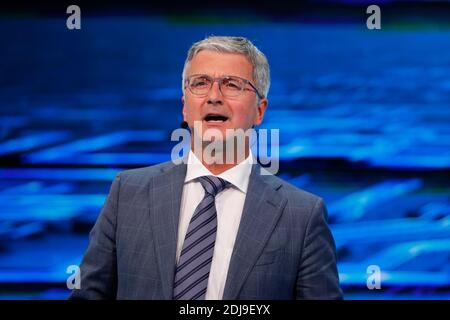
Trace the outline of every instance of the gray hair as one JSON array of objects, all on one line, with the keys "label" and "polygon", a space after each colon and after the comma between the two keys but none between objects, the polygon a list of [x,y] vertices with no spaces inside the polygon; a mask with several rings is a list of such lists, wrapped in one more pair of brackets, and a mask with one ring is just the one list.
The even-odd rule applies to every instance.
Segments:
[{"label": "gray hair", "polygon": [[184,66],[182,76],[182,88],[184,94],[184,87],[186,71],[190,61],[202,50],[210,50],[222,53],[237,53],[246,56],[253,66],[253,76],[255,83],[255,85],[259,92],[265,97],[267,97],[270,85],[270,71],[268,62],[266,56],[249,40],[243,37],[223,36],[211,36],[193,44],[189,50]]}]

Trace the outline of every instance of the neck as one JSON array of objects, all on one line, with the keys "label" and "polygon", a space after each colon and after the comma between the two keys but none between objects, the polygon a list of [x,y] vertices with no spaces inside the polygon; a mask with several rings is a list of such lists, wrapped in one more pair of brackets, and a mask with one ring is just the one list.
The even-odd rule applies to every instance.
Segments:
[{"label": "neck", "polygon": [[212,173],[215,175],[218,175],[232,168],[238,164],[208,164],[204,162],[202,162],[205,167]]},{"label": "neck", "polygon": [[249,147],[247,143],[244,152],[244,156],[239,157],[237,150],[234,150],[234,156],[231,162],[226,160],[230,160],[225,156],[227,155],[226,150],[214,151],[212,155],[213,161],[207,158],[207,155],[205,155],[205,146],[200,150],[196,150],[192,146],[191,149],[196,156],[209,171],[215,175],[218,175],[236,166],[240,163],[247,159],[250,153]]}]

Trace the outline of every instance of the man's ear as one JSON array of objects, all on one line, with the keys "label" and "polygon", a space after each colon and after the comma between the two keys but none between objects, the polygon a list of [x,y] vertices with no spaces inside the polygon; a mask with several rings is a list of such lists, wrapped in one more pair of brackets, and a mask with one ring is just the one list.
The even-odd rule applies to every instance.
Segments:
[{"label": "man's ear", "polygon": [[254,126],[256,126],[260,125],[263,121],[264,115],[268,105],[268,101],[267,98],[261,98],[257,106],[257,113],[255,119]]},{"label": "man's ear", "polygon": [[184,95],[181,97],[181,101],[183,106],[182,110],[183,118],[184,122],[186,119],[186,109]]}]

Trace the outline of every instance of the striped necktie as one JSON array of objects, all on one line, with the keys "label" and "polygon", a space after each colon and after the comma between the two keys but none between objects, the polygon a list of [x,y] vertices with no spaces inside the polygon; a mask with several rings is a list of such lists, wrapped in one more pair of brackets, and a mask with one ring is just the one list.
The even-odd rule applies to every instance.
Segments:
[{"label": "striped necktie", "polygon": [[173,297],[176,300],[204,300],[206,293],[211,264],[213,258],[217,227],[217,214],[215,204],[215,196],[220,192],[232,184],[218,177],[212,176],[203,176],[198,178],[205,191],[204,197],[195,210],[188,227],[176,270]]}]

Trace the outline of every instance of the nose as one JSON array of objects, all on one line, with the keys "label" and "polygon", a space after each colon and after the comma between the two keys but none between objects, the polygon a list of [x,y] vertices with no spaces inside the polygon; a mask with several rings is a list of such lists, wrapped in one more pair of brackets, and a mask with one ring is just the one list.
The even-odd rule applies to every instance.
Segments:
[{"label": "nose", "polygon": [[222,105],[223,103],[223,98],[222,94],[220,90],[219,82],[218,81],[214,81],[208,95],[208,99],[207,103],[209,104],[218,105]]}]

